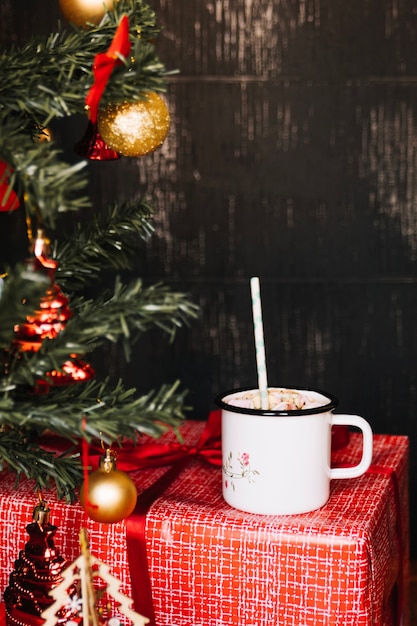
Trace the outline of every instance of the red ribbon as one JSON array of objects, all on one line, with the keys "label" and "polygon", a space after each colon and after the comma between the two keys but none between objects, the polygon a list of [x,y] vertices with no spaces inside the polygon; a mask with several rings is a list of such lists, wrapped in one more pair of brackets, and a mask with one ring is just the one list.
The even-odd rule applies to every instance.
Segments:
[{"label": "red ribbon", "polygon": [[[220,468],[222,463],[221,452],[221,410],[211,412],[197,445],[193,446],[182,445],[146,444],[142,446],[137,446],[141,463],[147,463],[141,467],[151,467],[174,462],[171,468],[166,472],[154,483],[139,495],[135,509],[131,515],[125,520],[128,557],[135,611],[149,618],[149,626],[155,626],[155,618],[146,546],[146,516],[152,503],[172,484],[186,465],[194,458],[201,458]],[[120,457],[118,456],[118,469]]]},{"label": "red ribbon", "polygon": [[[211,412],[199,440],[196,445],[189,445],[178,442],[167,443],[153,442],[140,443],[140,439],[135,442],[128,440],[119,448],[115,446],[112,448],[116,456],[117,469],[121,471],[130,472],[141,469],[152,468],[170,465],[189,457],[193,458],[198,457],[220,468],[222,464],[221,443],[221,410]],[[99,460],[103,454],[103,449],[98,446],[90,445],[88,461],[94,470],[98,465]],[[56,443],[56,437],[53,441]]]},{"label": "red ribbon", "polygon": [[93,67],[94,78],[94,82],[87,95],[85,103],[89,108],[89,117],[92,123],[96,123],[99,104],[101,98],[111,74],[115,66],[121,63],[120,56],[127,57],[130,52],[129,29],[129,23],[128,16],[124,15],[121,19],[111,44],[106,53],[96,54]]}]

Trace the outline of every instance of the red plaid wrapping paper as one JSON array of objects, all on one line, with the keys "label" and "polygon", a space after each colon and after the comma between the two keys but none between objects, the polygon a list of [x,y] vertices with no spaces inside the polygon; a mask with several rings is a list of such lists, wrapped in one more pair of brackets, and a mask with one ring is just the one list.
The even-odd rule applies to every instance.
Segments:
[{"label": "red plaid wrapping paper", "polygon": [[[323,507],[312,513],[294,516],[262,516],[240,512],[229,507],[221,497],[221,470],[196,459],[189,463],[170,487],[152,504],[146,519],[146,543],[157,626],[353,626],[397,626],[408,623],[405,613],[408,555],[408,438],[403,436],[375,435],[373,465],[370,472],[357,479],[332,481],[330,501]],[[87,519],[79,506],[57,502],[53,494],[43,493],[52,510],[51,521],[59,527],[54,543],[70,562],[79,555],[78,533],[81,526],[88,529],[92,554],[111,565],[111,572],[122,581],[121,591],[131,596],[125,522],[105,526]],[[25,527],[30,520],[37,497],[28,481],[22,481],[16,490],[13,477],[3,474],[0,478],[2,505],[0,512],[1,586],[4,591],[18,553],[28,539]],[[352,434],[349,445],[333,453],[333,461],[338,464],[352,464],[357,462],[361,447],[359,435]],[[155,482],[168,468],[162,467],[132,472],[139,493]],[[182,432],[186,443],[196,443],[205,423],[189,421],[184,424]],[[175,441],[174,434],[166,434],[165,441]]]}]

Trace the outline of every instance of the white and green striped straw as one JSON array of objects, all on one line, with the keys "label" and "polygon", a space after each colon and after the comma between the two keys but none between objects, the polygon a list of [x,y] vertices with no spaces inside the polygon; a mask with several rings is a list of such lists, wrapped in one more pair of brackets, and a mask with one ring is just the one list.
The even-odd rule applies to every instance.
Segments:
[{"label": "white and green striped straw", "polygon": [[259,392],[260,392],[261,406],[262,410],[266,410],[269,408],[267,375],[265,351],[263,327],[262,312],[260,293],[260,284],[258,276],[250,278],[254,331],[256,356]]}]

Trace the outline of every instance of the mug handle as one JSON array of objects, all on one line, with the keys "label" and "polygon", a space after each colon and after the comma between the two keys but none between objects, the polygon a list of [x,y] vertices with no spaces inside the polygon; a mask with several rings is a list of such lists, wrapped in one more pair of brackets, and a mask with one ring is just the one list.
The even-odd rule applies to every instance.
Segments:
[{"label": "mug handle", "polygon": [[330,479],[342,479],[359,477],[367,471],[372,462],[373,448],[373,435],[372,430],[368,422],[362,417],[355,415],[345,415],[340,414],[331,416],[331,425],[349,425],[357,427],[362,431],[363,439],[362,457],[360,462],[353,467],[345,468],[334,468],[330,470]]}]

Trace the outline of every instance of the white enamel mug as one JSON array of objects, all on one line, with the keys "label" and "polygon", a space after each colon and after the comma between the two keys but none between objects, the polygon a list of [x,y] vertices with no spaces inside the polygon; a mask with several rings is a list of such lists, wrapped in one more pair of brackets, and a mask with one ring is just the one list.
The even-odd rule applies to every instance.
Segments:
[{"label": "white enamel mug", "polygon": [[[222,410],[222,490],[225,501],[231,506],[242,511],[261,514],[286,515],[305,513],[322,507],[329,499],[331,479],[349,479],[361,476],[366,472],[372,461],[373,439],[371,427],[365,419],[356,415],[332,414],[338,400],[326,392],[301,388],[295,389],[269,388],[269,393],[285,391],[293,397],[306,401],[305,408],[283,408],[263,410],[253,407],[253,402],[245,400],[246,396],[260,395],[257,390],[245,388],[229,391],[217,396],[216,403]],[[346,425],[359,428],[362,432],[363,447],[361,460],[356,466],[347,468],[331,468],[331,430],[333,425]]]}]

